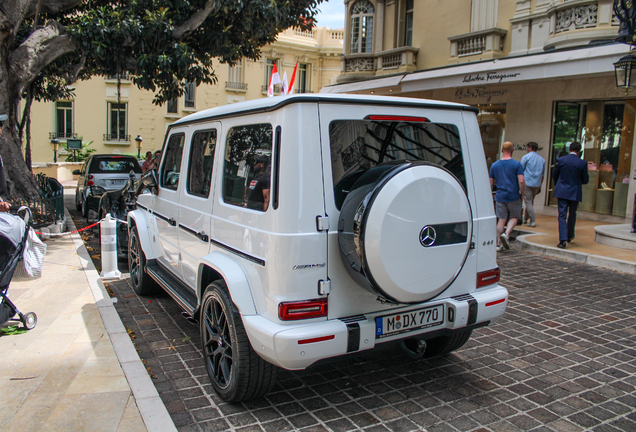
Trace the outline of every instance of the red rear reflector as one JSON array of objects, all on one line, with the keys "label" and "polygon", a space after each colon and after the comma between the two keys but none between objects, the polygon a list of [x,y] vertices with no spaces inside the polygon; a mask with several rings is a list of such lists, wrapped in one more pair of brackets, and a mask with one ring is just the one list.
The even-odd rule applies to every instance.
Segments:
[{"label": "red rear reflector", "polygon": [[279,303],[279,318],[282,320],[296,320],[314,318],[327,316],[327,298],[319,299],[304,301]]},{"label": "red rear reflector", "polygon": [[430,122],[430,120],[426,118],[422,117],[404,116],[400,116],[378,115],[371,115],[366,118],[370,120],[387,121],[394,121],[415,122]]},{"label": "red rear reflector", "polygon": [[93,175],[89,175],[88,178],[88,179],[92,179],[95,177]]},{"label": "red rear reflector", "polygon": [[485,307],[487,307],[499,304],[505,302],[505,299],[501,299],[496,301],[490,302],[485,304]]},{"label": "red rear reflector", "polygon": [[94,185],[93,181],[88,181],[87,184],[87,186],[91,186]]},{"label": "red rear reflector", "polygon": [[494,269],[478,273],[477,278],[477,288],[479,288],[499,282],[500,278],[500,271],[499,267]]},{"label": "red rear reflector", "polygon": [[335,335],[328,335],[330,336],[326,336],[309,339],[301,340],[297,341],[299,345],[306,344],[314,343],[323,341],[335,339]]}]

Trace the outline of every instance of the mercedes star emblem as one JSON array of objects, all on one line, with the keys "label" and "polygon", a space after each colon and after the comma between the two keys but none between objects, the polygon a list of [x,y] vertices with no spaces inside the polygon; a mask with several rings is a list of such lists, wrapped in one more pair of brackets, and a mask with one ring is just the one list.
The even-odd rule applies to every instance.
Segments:
[{"label": "mercedes star emblem", "polygon": [[429,247],[433,246],[436,240],[436,233],[435,229],[431,226],[428,225],[421,229],[420,236],[420,243],[425,247]]}]

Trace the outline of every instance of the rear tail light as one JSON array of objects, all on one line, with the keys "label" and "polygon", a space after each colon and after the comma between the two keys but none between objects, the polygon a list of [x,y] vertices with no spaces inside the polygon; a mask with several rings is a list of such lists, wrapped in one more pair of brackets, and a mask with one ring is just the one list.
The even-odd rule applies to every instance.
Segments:
[{"label": "rear tail light", "polygon": [[496,268],[486,271],[477,273],[477,288],[479,288],[497,283],[500,279],[500,268]]},{"label": "rear tail light", "polygon": [[291,320],[297,320],[314,318],[327,316],[328,309],[327,304],[327,298],[319,299],[295,302],[285,302],[279,304],[279,318],[284,321]]}]

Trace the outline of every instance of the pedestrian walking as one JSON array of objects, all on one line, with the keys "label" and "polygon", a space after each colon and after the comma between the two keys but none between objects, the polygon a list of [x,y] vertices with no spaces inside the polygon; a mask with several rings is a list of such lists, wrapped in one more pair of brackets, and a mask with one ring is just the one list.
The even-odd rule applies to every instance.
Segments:
[{"label": "pedestrian walking", "polygon": [[589,176],[586,161],[580,159],[581,146],[580,142],[572,142],[569,147],[569,154],[558,159],[552,174],[555,185],[553,196],[558,199],[558,212],[559,242],[557,247],[564,249],[567,247],[567,243],[571,242],[575,237],[575,233],[576,215],[578,204],[582,199],[582,185],[589,183]]},{"label": "pedestrian walking", "polygon": [[525,184],[523,172],[523,168],[520,162],[512,159],[513,150],[513,144],[510,142],[505,142],[501,149],[502,155],[501,159],[493,163],[490,170],[490,176],[491,190],[496,183],[497,190],[495,200],[495,205],[496,215],[498,219],[497,226],[498,243],[497,250],[509,249],[509,237],[521,216],[521,198],[525,192]]},{"label": "pedestrian walking", "polygon": [[526,148],[528,153],[522,157],[521,162],[523,169],[525,183],[524,204],[524,223],[531,227],[536,227],[536,222],[535,212],[533,206],[535,197],[541,192],[541,186],[544,179],[545,163],[545,159],[537,154],[538,146],[537,142],[528,142]]}]

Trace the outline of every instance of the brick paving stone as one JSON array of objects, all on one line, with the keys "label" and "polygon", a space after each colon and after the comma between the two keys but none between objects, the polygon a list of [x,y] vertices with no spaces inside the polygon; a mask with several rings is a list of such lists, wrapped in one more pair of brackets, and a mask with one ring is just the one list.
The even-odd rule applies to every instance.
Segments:
[{"label": "brick paving stone", "polygon": [[428,432],[495,431],[636,431],[636,316],[636,276],[525,253],[514,248],[498,255],[503,284],[509,288],[510,295],[507,313],[499,322],[473,332],[471,340],[461,349],[443,358],[416,361],[404,358],[398,350],[391,348],[334,361],[297,372],[281,371],[274,391],[261,400],[237,404],[225,404],[212,390],[201,356],[199,345],[199,328],[182,319],[179,306],[165,294],[139,298],[130,287],[128,278],[108,284],[119,300],[115,307],[152,375],[155,386],[180,431],[295,431],[328,432],[353,430],[374,432],[424,430]]}]

